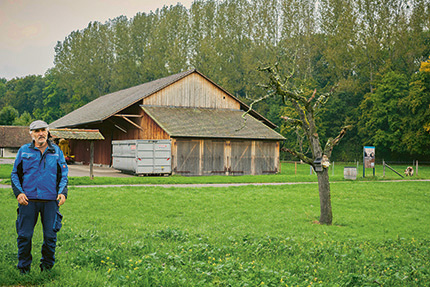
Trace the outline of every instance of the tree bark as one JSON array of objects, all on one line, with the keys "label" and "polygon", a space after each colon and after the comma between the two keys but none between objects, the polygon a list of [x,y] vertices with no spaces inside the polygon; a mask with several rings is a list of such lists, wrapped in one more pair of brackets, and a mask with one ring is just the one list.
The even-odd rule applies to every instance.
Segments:
[{"label": "tree bark", "polygon": [[319,222],[320,224],[331,225],[333,216],[332,213],[331,201],[330,188],[328,169],[329,168],[324,168],[323,171],[317,173],[319,189],[320,207],[320,217]]}]

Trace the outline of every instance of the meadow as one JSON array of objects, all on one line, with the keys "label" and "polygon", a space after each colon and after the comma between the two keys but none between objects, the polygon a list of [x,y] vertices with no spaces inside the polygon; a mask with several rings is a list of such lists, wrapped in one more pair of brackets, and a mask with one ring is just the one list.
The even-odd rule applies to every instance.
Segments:
[{"label": "meadow", "polygon": [[61,210],[64,216],[62,231],[58,232],[57,263],[51,272],[41,273],[38,269],[42,239],[41,226],[38,222],[33,240],[33,265],[30,275],[20,276],[17,269],[15,220],[17,203],[10,189],[0,189],[0,227],[2,231],[0,238],[0,286],[248,286],[429,286],[430,276],[430,183],[417,181],[383,182],[377,180],[363,181],[337,181],[331,184],[334,224],[329,226],[318,225],[319,201],[316,183],[275,186],[257,186],[185,188],[175,187],[98,187],[82,188],[71,186],[68,200]]},{"label": "meadow", "polygon": [[[290,162],[282,162],[279,174],[259,175],[227,176],[214,175],[216,176],[204,176],[190,177],[178,175],[168,176],[140,176],[120,178],[116,177],[97,177],[91,181],[88,177],[69,177],[69,185],[107,185],[130,184],[199,184],[222,183],[257,183],[276,182],[280,183],[285,182],[317,182],[317,177],[314,172],[311,174],[309,165],[305,164],[297,164]],[[430,179],[430,165],[420,165],[418,174],[415,173],[413,177],[408,177],[402,178],[398,175],[387,168],[383,177],[383,167],[379,163],[376,167],[375,177],[372,169],[366,169],[366,177],[363,179],[363,166],[358,164],[357,175],[357,181],[399,180],[409,180]],[[344,181],[349,181],[344,179],[344,166],[357,166],[356,163],[347,163],[341,162],[330,165],[329,173],[331,182]],[[10,175],[12,168],[12,164],[0,164],[0,174],[1,184],[10,184]],[[391,165],[394,169],[403,175],[405,168],[413,163],[405,164],[399,165]]]}]

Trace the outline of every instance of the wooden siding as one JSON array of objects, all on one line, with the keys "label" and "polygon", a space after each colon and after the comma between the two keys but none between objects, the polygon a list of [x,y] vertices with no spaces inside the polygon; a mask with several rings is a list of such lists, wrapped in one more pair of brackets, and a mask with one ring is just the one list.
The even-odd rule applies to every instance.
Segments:
[{"label": "wooden siding", "polygon": [[118,130],[113,139],[113,140],[136,139],[170,139],[170,136],[151,118],[141,109],[139,104],[136,104],[131,107],[119,113],[119,115],[135,115],[140,117],[129,117],[128,119],[141,128],[137,127],[126,120],[120,117],[113,117],[109,119],[112,121],[114,121],[124,129],[128,132],[125,133],[119,129]]},{"label": "wooden siding", "polygon": [[[150,118],[143,112],[138,103],[121,112],[120,114],[125,115],[136,115],[140,116],[127,118],[142,128],[140,129],[121,117],[114,116],[101,123],[88,126],[87,128],[91,128],[98,129],[105,138],[103,141],[94,141],[94,164],[111,165],[112,143],[111,145],[112,140],[150,139],[170,139],[169,135]],[[74,156],[76,161],[85,164],[89,164],[90,156],[90,141],[78,140],[80,141],[73,140],[70,144],[71,151]]]},{"label": "wooden siding", "polygon": [[224,175],[267,174],[279,172],[279,143],[274,141],[257,141],[245,140],[241,141],[235,140],[185,139],[172,139],[172,169],[173,173],[185,175]]},{"label": "wooden siding", "polygon": [[222,90],[201,76],[196,73],[194,73],[142,100],[144,105],[165,106],[190,107],[225,109],[231,109],[240,110],[240,103],[235,100]]}]

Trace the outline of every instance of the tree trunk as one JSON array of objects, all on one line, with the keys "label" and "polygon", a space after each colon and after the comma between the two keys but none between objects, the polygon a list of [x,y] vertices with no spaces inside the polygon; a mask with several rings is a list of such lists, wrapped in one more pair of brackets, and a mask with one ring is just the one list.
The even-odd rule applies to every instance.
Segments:
[{"label": "tree trunk", "polygon": [[331,204],[330,185],[329,180],[328,169],[324,167],[323,171],[317,173],[319,189],[320,207],[320,218],[319,220],[320,224],[332,225],[332,209]]}]

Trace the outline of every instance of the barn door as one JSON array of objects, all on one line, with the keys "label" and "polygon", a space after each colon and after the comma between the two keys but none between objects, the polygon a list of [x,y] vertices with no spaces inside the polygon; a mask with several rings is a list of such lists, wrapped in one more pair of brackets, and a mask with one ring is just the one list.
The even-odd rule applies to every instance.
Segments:
[{"label": "barn door", "polygon": [[224,141],[208,140],[204,140],[203,170],[203,174],[209,175],[220,174],[224,174],[227,172],[224,168]]},{"label": "barn door", "polygon": [[273,142],[255,141],[255,168],[256,174],[261,174],[276,173],[278,172],[276,162],[276,153],[277,143]]},{"label": "barn door", "polygon": [[175,172],[179,174],[188,175],[199,175],[199,171],[200,161],[199,157],[200,153],[200,141],[196,140],[179,140],[175,143],[177,143],[177,168]]},{"label": "barn door", "polygon": [[247,174],[251,174],[252,163],[251,160],[251,151],[252,141],[231,141],[231,168],[230,173],[234,175]]}]

